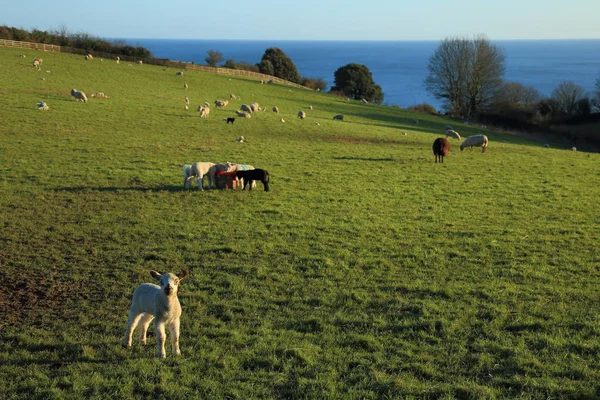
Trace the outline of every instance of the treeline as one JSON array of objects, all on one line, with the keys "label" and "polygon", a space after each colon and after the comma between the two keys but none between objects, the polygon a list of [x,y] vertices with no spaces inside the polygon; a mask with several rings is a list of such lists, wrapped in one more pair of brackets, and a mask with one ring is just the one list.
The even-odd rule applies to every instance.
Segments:
[{"label": "treeline", "polygon": [[83,49],[90,51],[109,53],[134,57],[139,58],[149,58],[153,57],[152,53],[144,47],[127,45],[125,41],[120,40],[113,42],[108,41],[87,33],[70,33],[64,25],[55,30],[45,31],[34,29],[30,31],[19,28],[4,26],[0,26],[0,38],[8,40],[23,41]]},{"label": "treeline", "polygon": [[[568,137],[572,140],[583,139],[600,143],[600,113],[600,76],[595,83],[595,90],[591,93],[586,93],[585,89],[571,81],[564,81],[555,88],[550,96],[544,97],[535,88],[516,82],[507,82],[503,80],[505,69],[505,56],[501,48],[493,44],[483,36],[478,36],[473,39],[463,38],[447,38],[442,41],[429,60],[427,77],[425,81],[426,90],[442,102],[448,116],[491,124],[506,129],[537,133],[555,134]],[[591,123],[588,128],[582,126]]]}]

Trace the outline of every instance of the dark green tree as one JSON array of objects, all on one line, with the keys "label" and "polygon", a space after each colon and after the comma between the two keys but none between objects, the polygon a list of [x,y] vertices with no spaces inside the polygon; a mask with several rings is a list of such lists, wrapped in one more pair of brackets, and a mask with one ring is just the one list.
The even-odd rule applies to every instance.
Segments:
[{"label": "dark green tree", "polygon": [[267,49],[266,50],[261,60],[257,65],[261,73],[270,75],[296,83],[301,83],[301,77],[293,61],[279,48],[272,47]]},{"label": "dark green tree", "polygon": [[207,53],[208,54],[206,58],[205,59],[206,62],[209,66],[216,67],[218,63],[223,62],[224,58],[221,52],[212,50],[208,50]]},{"label": "dark green tree", "polygon": [[374,82],[370,70],[364,65],[351,63],[337,69],[334,74],[334,85],[330,91],[335,91],[342,92],[347,96],[353,99],[358,100],[365,99],[370,102],[381,104],[384,96],[381,87]]}]

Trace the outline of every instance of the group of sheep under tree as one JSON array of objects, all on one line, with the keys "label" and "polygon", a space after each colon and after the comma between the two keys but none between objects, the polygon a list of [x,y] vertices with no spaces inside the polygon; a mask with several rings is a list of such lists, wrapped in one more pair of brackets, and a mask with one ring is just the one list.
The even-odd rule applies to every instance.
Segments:
[{"label": "group of sheep under tree", "polygon": [[[458,140],[462,140],[459,133],[453,130],[451,126],[446,125],[445,133],[446,137],[435,139],[432,148],[435,158],[435,163],[439,162],[443,163],[443,160],[450,150],[451,146],[448,137],[451,137]],[[488,140],[487,135],[479,134],[467,137],[461,144],[460,147],[461,151],[467,148],[471,149],[474,147],[481,147],[483,152],[485,152],[488,146]]]}]

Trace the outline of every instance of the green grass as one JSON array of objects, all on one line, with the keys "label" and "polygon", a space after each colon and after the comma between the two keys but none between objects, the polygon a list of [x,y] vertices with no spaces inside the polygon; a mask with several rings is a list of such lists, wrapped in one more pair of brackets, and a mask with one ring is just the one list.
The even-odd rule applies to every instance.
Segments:
[{"label": "green grass", "polygon": [[[455,398],[590,399],[600,397],[600,328],[598,313],[600,278],[599,155],[542,148],[539,144],[486,132],[491,141],[487,152],[461,151],[457,140],[443,165],[434,163],[431,144],[449,122],[463,137],[482,131],[475,127],[394,108],[360,104],[324,94],[276,85],[261,85],[254,80],[189,72],[179,78],[172,69],[84,60],[82,56],[28,51],[26,60],[17,56],[24,51],[0,48],[0,363],[1,398],[53,399],[70,398],[183,398],[226,399],[279,398],[316,399]],[[121,348],[132,289],[150,279],[150,269],[175,272],[192,270],[179,289],[183,310],[180,358],[156,359],[152,327],[148,347]],[[271,172],[271,192],[248,192],[183,190],[180,166],[196,161],[248,163]],[[254,102],[269,108],[277,104],[282,113],[266,112],[225,125],[236,104]],[[193,110],[200,103],[228,98],[230,92],[242,97],[223,110],[214,108],[206,121]],[[109,94],[109,99],[78,103],[69,97],[70,88]],[[43,56],[42,72],[30,66],[33,57]],[[45,113],[34,107],[41,99],[51,108]],[[308,113],[306,121],[295,118],[300,108]],[[347,116],[344,122],[330,120],[338,112]],[[189,112],[183,109],[186,94],[192,101]],[[242,145],[233,141],[241,134],[247,139]]]}]

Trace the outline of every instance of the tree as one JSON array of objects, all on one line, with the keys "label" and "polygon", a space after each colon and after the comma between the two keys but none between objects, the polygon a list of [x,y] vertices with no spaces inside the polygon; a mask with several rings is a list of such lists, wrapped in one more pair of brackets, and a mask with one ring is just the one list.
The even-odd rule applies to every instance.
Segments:
[{"label": "tree", "polygon": [[534,88],[530,86],[526,86],[517,82],[504,82],[496,91],[493,96],[493,103],[499,104],[504,103],[527,105],[529,105],[539,100],[541,97],[540,93]]},{"label": "tree", "polygon": [[585,90],[580,86],[571,81],[563,81],[554,89],[550,97],[556,102],[559,112],[567,116],[573,116],[578,113],[581,100],[585,98]]},{"label": "tree", "polygon": [[221,52],[212,50],[207,50],[208,55],[205,59],[206,63],[212,67],[216,67],[218,63],[219,63],[225,60]]},{"label": "tree", "polygon": [[343,92],[346,96],[356,100],[366,99],[367,101],[382,104],[384,95],[381,87],[374,82],[371,72],[365,65],[353,63],[351,63],[337,69],[334,74],[334,85],[331,89],[331,91]]},{"label": "tree", "polygon": [[425,81],[426,90],[435,97],[444,101],[446,108],[453,113],[457,113],[467,116],[486,108],[491,103],[493,95],[502,83],[502,79],[505,69],[505,57],[503,52],[486,38],[480,35],[471,40],[466,38],[447,38],[443,40],[429,60],[428,69],[429,73]]},{"label": "tree", "polygon": [[267,49],[266,50],[261,60],[262,61],[256,65],[261,73],[281,78],[299,84],[301,81],[301,77],[293,61],[279,48],[272,47]]},{"label": "tree", "polygon": [[597,112],[600,112],[600,78],[599,76],[596,80],[595,85],[595,93],[592,102],[592,104]]}]

